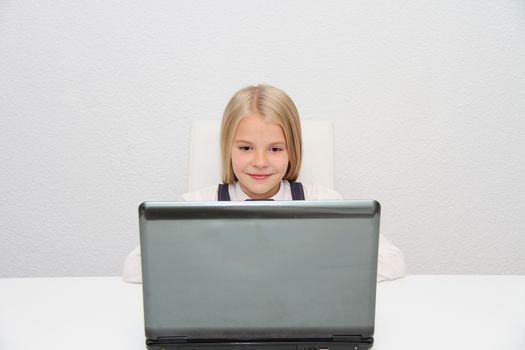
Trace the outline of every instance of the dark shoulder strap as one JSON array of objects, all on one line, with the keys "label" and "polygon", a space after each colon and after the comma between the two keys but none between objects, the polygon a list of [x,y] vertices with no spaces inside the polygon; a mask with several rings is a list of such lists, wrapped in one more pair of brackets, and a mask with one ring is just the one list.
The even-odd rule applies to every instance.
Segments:
[{"label": "dark shoulder strap", "polygon": [[305,197],[303,187],[301,183],[300,182],[290,181],[289,180],[290,188],[291,188],[292,200],[305,200]]},{"label": "dark shoulder strap", "polygon": [[218,187],[218,201],[231,201],[228,189],[229,185],[227,184],[219,184]]}]

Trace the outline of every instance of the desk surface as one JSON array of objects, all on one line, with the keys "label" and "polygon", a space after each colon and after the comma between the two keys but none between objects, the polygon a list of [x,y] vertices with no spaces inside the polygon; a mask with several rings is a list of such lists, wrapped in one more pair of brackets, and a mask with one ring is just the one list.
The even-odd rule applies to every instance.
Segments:
[{"label": "desk surface", "polygon": [[[396,349],[410,350],[414,349],[490,349],[525,350],[525,276],[423,275],[413,275],[399,280],[378,284],[376,309],[375,350]],[[141,286],[123,282],[120,277],[94,277],[90,278],[46,278],[0,279],[0,349],[18,350],[34,347],[38,349],[145,349]]]}]

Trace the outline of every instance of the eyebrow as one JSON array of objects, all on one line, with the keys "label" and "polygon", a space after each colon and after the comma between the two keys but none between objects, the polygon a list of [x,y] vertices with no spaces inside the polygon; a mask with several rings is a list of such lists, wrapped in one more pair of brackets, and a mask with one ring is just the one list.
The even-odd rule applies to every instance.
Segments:
[{"label": "eyebrow", "polygon": [[[270,142],[269,145],[282,145],[286,146],[286,142],[284,141],[277,141],[275,142]],[[253,142],[241,139],[237,140],[234,140],[234,143],[242,143],[253,144]]]}]

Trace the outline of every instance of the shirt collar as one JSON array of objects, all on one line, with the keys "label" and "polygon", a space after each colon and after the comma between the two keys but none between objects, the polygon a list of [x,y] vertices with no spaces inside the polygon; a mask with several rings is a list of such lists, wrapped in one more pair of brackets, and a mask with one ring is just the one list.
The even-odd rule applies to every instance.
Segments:
[{"label": "shirt collar", "polygon": [[[233,196],[231,196],[231,200],[234,201],[244,201],[251,198],[249,196],[245,194],[240,185],[238,181],[235,184],[231,185],[230,189],[233,190]],[[278,191],[275,195],[270,198],[271,199],[279,201],[285,200],[285,184],[283,179],[280,183],[280,186]]]}]

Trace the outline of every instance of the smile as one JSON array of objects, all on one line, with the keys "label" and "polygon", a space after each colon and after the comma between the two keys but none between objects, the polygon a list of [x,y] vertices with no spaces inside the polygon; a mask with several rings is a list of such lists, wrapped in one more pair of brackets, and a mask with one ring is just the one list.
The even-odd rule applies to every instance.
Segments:
[{"label": "smile", "polygon": [[249,174],[250,177],[255,180],[264,180],[271,176],[270,174]]}]

